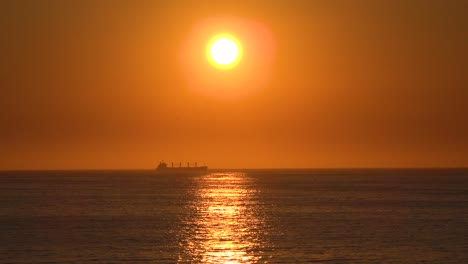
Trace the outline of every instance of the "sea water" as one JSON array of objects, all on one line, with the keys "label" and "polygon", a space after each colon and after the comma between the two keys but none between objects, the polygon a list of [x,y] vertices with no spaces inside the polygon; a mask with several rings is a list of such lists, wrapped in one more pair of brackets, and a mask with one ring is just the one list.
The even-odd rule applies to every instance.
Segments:
[{"label": "sea water", "polygon": [[252,263],[468,263],[468,170],[357,170],[225,170],[213,171],[206,175],[157,175],[152,171],[72,171],[0,172],[0,263]]}]

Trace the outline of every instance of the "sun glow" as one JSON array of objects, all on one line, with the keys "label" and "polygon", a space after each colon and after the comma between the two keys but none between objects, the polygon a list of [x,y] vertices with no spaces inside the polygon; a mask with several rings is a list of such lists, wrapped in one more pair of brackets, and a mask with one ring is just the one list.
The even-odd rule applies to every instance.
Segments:
[{"label": "sun glow", "polygon": [[264,25],[254,20],[233,16],[216,16],[202,19],[193,26],[181,43],[179,61],[183,75],[188,88],[201,95],[223,100],[235,100],[255,94],[268,85],[271,79],[275,52],[275,43],[272,32]]},{"label": "sun glow", "polygon": [[226,69],[234,67],[239,61],[241,57],[242,53],[241,45],[237,39],[232,36],[225,34],[221,35],[218,35],[212,38],[208,44],[206,52],[209,61],[215,66],[219,68]]}]

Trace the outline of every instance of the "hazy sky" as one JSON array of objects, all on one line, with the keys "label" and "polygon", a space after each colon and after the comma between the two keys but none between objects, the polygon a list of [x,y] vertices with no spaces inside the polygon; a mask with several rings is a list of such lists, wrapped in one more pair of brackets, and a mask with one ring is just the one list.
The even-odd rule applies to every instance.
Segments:
[{"label": "hazy sky", "polygon": [[[344,1],[107,1],[0,1],[0,107],[0,169],[50,169],[151,168],[162,159],[169,161],[196,161],[220,168],[287,167],[398,167],[468,166],[468,1],[392,0]],[[205,54],[193,41],[203,42],[202,26],[222,32],[238,26],[239,41],[256,48],[246,49],[244,60],[229,73],[210,68],[208,63],[190,59]],[[205,83],[195,81],[200,75],[207,75]],[[195,70],[187,74],[187,67]],[[231,21],[225,24],[215,21]],[[206,82],[214,82],[211,88]]]}]

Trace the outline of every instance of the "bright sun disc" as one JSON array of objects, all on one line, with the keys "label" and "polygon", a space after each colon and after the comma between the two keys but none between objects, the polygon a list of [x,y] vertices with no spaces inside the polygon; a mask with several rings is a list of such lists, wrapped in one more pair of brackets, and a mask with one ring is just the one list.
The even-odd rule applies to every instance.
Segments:
[{"label": "bright sun disc", "polygon": [[207,50],[207,54],[208,58],[212,64],[220,68],[230,68],[236,65],[240,58],[241,52],[240,44],[236,39],[231,36],[227,35],[220,35],[213,38],[208,45]]},{"label": "bright sun disc", "polygon": [[210,52],[210,54],[214,61],[219,64],[224,65],[230,64],[235,61],[238,55],[238,49],[236,45],[232,40],[225,38],[221,38],[217,40],[211,45]]}]

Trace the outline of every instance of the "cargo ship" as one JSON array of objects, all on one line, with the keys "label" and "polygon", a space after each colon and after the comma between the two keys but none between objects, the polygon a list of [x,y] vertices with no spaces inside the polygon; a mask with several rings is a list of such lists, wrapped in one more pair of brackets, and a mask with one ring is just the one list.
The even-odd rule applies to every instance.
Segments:
[{"label": "cargo ship", "polygon": [[194,163],[194,166],[190,166],[190,162],[189,164],[188,162],[186,167],[182,167],[182,163],[180,161],[179,166],[174,166],[174,162],[173,164],[172,162],[170,167],[163,161],[161,161],[155,171],[159,174],[203,174],[207,173],[209,167],[205,166],[197,166],[197,162]]}]

